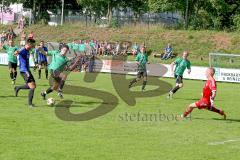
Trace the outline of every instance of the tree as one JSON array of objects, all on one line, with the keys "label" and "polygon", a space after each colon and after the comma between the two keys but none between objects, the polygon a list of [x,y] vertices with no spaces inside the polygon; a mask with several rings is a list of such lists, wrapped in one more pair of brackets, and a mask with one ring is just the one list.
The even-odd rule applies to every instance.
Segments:
[{"label": "tree", "polygon": [[[130,0],[126,1],[122,1],[121,6],[124,8],[128,8],[132,9],[132,10],[134,14],[135,20],[137,20],[140,16],[140,15],[145,13],[149,11],[148,2],[148,0]],[[136,21],[135,22],[136,24]]]},{"label": "tree", "polygon": [[[221,29],[227,28],[231,28],[234,24],[233,19],[234,15],[236,15],[240,13],[240,1],[238,0],[149,0],[149,6],[151,11],[156,12],[168,12],[177,11],[181,13],[184,19],[185,23],[185,27],[187,28],[189,24],[195,28],[200,27],[196,25],[204,26],[208,28]],[[203,24],[203,22],[207,23],[208,25]]]},{"label": "tree", "polygon": [[188,21],[190,13],[191,14],[190,10],[191,12],[191,0],[149,0],[149,7],[152,12],[179,12],[183,16],[185,23],[186,28],[188,25],[189,19]]}]

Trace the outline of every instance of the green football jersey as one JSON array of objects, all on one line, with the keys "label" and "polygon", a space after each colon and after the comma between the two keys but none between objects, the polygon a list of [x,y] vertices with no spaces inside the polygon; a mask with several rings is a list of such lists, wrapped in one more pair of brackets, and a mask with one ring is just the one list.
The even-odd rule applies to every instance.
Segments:
[{"label": "green football jersey", "polygon": [[177,58],[174,63],[175,63],[176,67],[175,68],[174,74],[179,76],[183,76],[183,74],[186,68],[189,69],[191,69],[191,65],[190,61],[182,58]]},{"label": "green football jersey", "polygon": [[79,44],[77,43],[71,42],[73,43],[69,43],[66,45],[68,45],[70,49],[75,50],[75,51],[79,49]]},{"label": "green football jersey", "polygon": [[8,56],[8,61],[13,63],[17,63],[17,58],[18,57],[14,56],[15,51],[19,50],[18,49],[17,46],[13,46],[13,47],[7,45],[3,45],[3,49],[7,52]]},{"label": "green football jersey", "polygon": [[81,52],[85,52],[86,50],[86,45],[84,44],[79,44],[79,51]]},{"label": "green football jersey", "polygon": [[141,71],[146,71],[146,65],[148,61],[148,55],[146,54],[144,54],[140,52],[137,54],[136,61],[140,63],[138,66],[138,70]]},{"label": "green football jersey", "polygon": [[91,48],[94,48],[95,47],[95,43],[94,42],[90,42],[90,44],[89,44]]},{"label": "green football jersey", "polygon": [[76,43],[72,43],[72,49],[76,51],[77,49],[78,51],[79,46],[80,45]]},{"label": "green football jersey", "polygon": [[66,56],[62,56],[60,53],[60,51],[56,50],[51,50],[53,51],[48,51],[48,55],[51,56],[52,56],[52,60],[49,66],[50,71],[51,70],[54,70],[63,71],[64,68],[67,64],[68,60]]}]

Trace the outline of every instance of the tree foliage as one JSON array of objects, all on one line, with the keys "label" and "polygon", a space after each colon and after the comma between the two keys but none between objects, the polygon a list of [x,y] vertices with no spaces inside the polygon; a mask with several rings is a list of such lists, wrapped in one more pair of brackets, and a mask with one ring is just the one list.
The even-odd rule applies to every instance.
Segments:
[{"label": "tree foliage", "polygon": [[[194,29],[234,29],[239,28],[240,2],[240,0],[65,0],[65,4],[69,4],[70,4],[70,9],[84,9],[87,14],[94,14],[96,18],[100,18],[104,16],[108,18],[110,23],[112,17],[113,9],[122,8],[131,8],[137,18],[141,14],[148,12],[156,13],[163,12],[177,12],[183,17],[185,26],[186,28],[190,27]],[[35,18],[40,20],[48,8],[61,9],[61,0],[4,0],[4,3],[8,4],[13,3],[23,3],[25,7],[33,9]],[[65,5],[65,9],[67,6]]]},{"label": "tree foliage", "polygon": [[177,12],[181,13],[181,14],[185,20],[185,23],[188,24],[195,29],[210,29],[208,28],[217,29],[224,29],[226,28],[231,29],[233,25],[234,26],[236,22],[234,24],[234,17],[240,13],[240,1],[238,0],[149,0],[149,2],[150,10],[154,12]]}]

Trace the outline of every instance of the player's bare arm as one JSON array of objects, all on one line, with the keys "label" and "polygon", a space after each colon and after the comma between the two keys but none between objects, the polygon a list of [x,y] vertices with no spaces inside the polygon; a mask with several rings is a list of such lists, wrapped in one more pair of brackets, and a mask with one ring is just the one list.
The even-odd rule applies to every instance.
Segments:
[{"label": "player's bare arm", "polygon": [[19,51],[15,51],[14,54],[14,56],[18,56],[20,52]]},{"label": "player's bare arm", "polygon": [[214,102],[216,95],[216,90],[213,90],[212,92],[212,96],[210,97],[211,105],[212,106],[214,106]]}]

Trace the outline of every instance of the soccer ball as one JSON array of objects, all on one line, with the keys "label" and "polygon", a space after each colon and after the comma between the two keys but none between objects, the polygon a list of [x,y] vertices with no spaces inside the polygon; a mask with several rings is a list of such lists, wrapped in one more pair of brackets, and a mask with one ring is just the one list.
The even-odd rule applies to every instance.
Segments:
[{"label": "soccer ball", "polygon": [[49,98],[47,99],[47,103],[49,106],[53,106],[55,104],[55,100],[53,98]]}]

